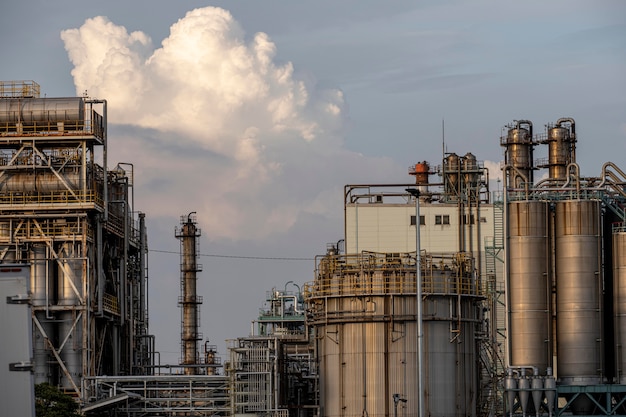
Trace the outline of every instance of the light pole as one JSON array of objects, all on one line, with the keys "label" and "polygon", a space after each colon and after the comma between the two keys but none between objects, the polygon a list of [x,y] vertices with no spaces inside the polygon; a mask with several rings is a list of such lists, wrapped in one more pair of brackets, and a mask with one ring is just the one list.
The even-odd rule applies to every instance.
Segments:
[{"label": "light pole", "polygon": [[419,204],[420,190],[417,189],[407,188],[406,191],[415,198],[415,208],[416,214],[415,218],[416,236],[416,310],[417,332],[417,373],[418,379],[417,383],[418,387],[418,417],[424,417],[424,403],[423,362],[423,339],[422,316],[422,290],[421,267],[420,223],[420,206]]}]

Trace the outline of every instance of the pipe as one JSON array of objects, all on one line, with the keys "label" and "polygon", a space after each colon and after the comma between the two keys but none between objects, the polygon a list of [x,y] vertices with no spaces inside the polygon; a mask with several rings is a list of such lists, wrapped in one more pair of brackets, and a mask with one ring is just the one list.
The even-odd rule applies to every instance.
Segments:
[{"label": "pipe", "polygon": [[[520,171],[515,167],[511,165],[506,165],[504,169],[505,176],[508,170],[512,170],[515,171],[516,175],[520,176],[524,181],[524,186],[525,198],[528,199],[529,191],[528,178]],[[508,192],[510,184],[504,184],[507,189]],[[509,189],[513,190],[513,187]]]},{"label": "pipe", "polygon": [[564,118],[559,118],[556,123],[557,127],[561,128],[563,124],[569,124],[570,138],[570,154],[571,162],[576,163],[576,142],[577,142],[575,130],[575,123],[574,119],[570,117]]}]

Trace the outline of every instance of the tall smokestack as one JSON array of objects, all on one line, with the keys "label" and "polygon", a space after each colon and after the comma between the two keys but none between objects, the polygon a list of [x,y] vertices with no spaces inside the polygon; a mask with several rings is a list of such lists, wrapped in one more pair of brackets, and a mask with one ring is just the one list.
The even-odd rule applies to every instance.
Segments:
[{"label": "tall smokestack", "polygon": [[185,375],[196,375],[200,369],[195,366],[199,363],[198,342],[203,336],[198,332],[199,322],[199,306],[202,302],[202,297],[197,295],[197,272],[201,271],[201,267],[197,262],[198,237],[200,236],[200,231],[196,226],[195,211],[186,216],[181,216],[181,229],[176,231],[176,237],[181,241],[181,295],[178,300],[182,310],[181,335],[181,365],[185,366]]}]

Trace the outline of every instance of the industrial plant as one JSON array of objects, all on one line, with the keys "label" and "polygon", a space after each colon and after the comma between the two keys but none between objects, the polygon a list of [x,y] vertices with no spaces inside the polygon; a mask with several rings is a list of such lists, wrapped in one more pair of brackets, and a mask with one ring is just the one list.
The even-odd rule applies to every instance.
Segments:
[{"label": "industrial plant", "polygon": [[502,182],[469,149],[456,154],[443,148],[440,162],[418,162],[408,168],[407,181],[390,184],[348,184],[343,193],[344,231],[315,258],[314,281],[297,282],[287,277],[268,290],[250,333],[229,341],[225,360],[200,332],[202,294],[198,294],[200,235],[196,219],[203,214],[186,210],[172,238],[180,240],[180,362],[161,365],[149,327],[146,215],[135,208],[133,162],[118,162],[109,170],[107,158],[107,101],[88,97],[40,98],[39,86],[30,80],[0,83],[0,268],[28,273],[29,291],[23,298],[9,293],[1,298],[30,308],[32,352],[28,361],[3,354],[1,367],[31,377],[31,385],[47,382],[75,398],[85,416],[403,417],[580,416],[626,416],[626,365],[622,348],[626,342],[626,174],[615,164],[607,161],[594,176],[582,176],[576,157],[576,123],[572,117],[559,118],[537,135],[530,120],[514,120],[492,144],[503,149]]}]

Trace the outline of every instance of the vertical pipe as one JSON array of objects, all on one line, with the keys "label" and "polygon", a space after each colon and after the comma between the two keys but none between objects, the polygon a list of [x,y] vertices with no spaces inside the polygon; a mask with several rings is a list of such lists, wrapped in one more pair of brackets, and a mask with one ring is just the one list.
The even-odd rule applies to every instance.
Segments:
[{"label": "vertical pipe", "polygon": [[97,315],[101,317],[103,314],[103,302],[105,279],[104,275],[103,258],[103,241],[102,237],[103,231],[103,227],[102,216],[98,215],[96,223],[96,271],[98,291],[97,294]]},{"label": "vertical pipe", "polygon": [[420,221],[419,223],[420,215],[419,190],[417,190],[415,195],[416,207],[416,311],[418,344],[417,348],[418,352],[417,370],[418,374],[418,417],[424,417],[424,397],[423,366],[423,345],[422,300],[422,293],[421,288],[422,284],[421,271],[421,260]]},{"label": "vertical pipe", "polygon": [[103,99],[103,144],[103,167],[104,177],[103,181],[104,187],[103,186],[104,220],[105,222],[108,221],[108,183],[107,150],[108,135],[107,128],[107,101]]},{"label": "vertical pipe", "polygon": [[140,271],[139,278],[139,319],[143,329],[145,329],[145,334],[148,334],[148,325],[146,315],[147,310],[146,305],[147,301],[146,296],[147,277],[145,275],[145,267],[146,261],[145,256],[147,249],[145,219],[145,213],[138,213],[139,221],[139,254],[140,252],[139,261],[139,267]]}]

